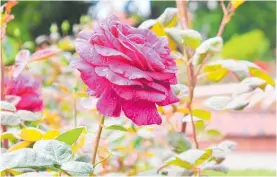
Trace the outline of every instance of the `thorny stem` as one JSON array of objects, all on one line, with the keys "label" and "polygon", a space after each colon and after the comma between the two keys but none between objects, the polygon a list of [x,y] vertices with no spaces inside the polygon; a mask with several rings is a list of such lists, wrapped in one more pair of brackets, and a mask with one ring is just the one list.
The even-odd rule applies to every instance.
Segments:
[{"label": "thorny stem", "polygon": [[[187,108],[189,113],[190,118],[191,116],[191,121],[193,132],[193,137],[197,150],[199,147],[199,146],[195,129],[195,126],[193,121],[192,110],[192,103],[193,99],[194,89],[195,84],[194,83],[195,78],[194,75],[194,69],[192,64],[189,60],[191,58],[190,53],[188,50],[187,52],[185,48],[183,54],[187,56],[188,60],[187,59],[187,67],[186,65],[187,70],[187,74],[189,91],[189,100],[187,104]],[[185,1],[176,0],[176,4],[178,9],[179,15],[179,17],[182,23],[182,26],[184,29],[188,27],[189,26],[188,15],[187,2]],[[186,123],[184,122],[183,121],[181,130],[184,131],[185,131],[186,127]]]},{"label": "thorny stem", "polygon": [[185,28],[189,28],[189,17],[187,8],[187,4],[186,0],[176,0],[176,5],[179,11],[179,16],[178,14],[180,21],[181,19],[182,26]]},{"label": "thorny stem", "polygon": [[[191,61],[191,57],[189,55],[188,51],[185,49],[183,53],[185,55],[189,58],[188,59],[186,63],[188,83],[189,91],[189,100],[187,104],[188,113],[191,119],[191,120],[193,135],[194,142],[197,149],[199,148],[199,144],[197,140],[197,138],[192,112],[192,103],[194,94],[194,90],[197,83],[197,78],[204,64],[207,60],[209,57],[209,55],[206,55],[199,67],[194,72],[194,68]],[[232,16],[234,12],[234,10],[231,11],[231,3],[228,4],[227,9],[225,6],[223,0],[220,1],[220,2],[223,12],[223,17],[218,31],[217,36],[221,36],[223,32],[226,25]],[[181,20],[182,26],[184,29],[188,27],[189,26],[188,13],[186,1],[184,1],[176,0],[176,4],[179,12],[179,19]],[[181,131],[185,133],[186,127],[186,123],[184,122],[183,121]]]},{"label": "thorny stem", "polygon": [[91,163],[94,167],[95,166],[95,162],[98,148],[100,140],[102,129],[103,129],[104,121],[105,118],[104,115],[101,115],[99,125],[97,134],[95,140],[93,149],[93,153],[91,161]]}]

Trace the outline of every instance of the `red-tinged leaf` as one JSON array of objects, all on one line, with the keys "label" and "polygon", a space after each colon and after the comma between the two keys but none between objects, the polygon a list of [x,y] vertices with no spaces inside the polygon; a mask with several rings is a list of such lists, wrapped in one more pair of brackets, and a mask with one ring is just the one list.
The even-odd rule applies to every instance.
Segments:
[{"label": "red-tinged leaf", "polygon": [[31,55],[30,59],[31,63],[33,61],[40,61],[49,59],[57,55],[58,54],[58,50],[57,49],[49,48],[45,48],[47,49],[42,49],[37,51],[33,54]]},{"label": "red-tinged leaf", "polygon": [[17,78],[23,71],[26,67],[28,63],[30,56],[30,52],[27,50],[22,50],[16,55],[15,62],[15,66],[13,70],[13,78]]}]

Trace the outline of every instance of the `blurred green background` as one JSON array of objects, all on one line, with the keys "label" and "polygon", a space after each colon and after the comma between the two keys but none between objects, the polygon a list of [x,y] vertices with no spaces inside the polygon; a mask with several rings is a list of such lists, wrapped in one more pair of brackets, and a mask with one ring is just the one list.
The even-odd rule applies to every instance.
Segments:
[{"label": "blurred green background", "polygon": [[[266,61],[275,59],[276,55],[276,2],[272,1],[248,1],[239,7],[230,22],[226,27],[223,36],[225,44],[222,55],[227,58],[233,58],[253,61],[260,60]],[[12,11],[16,18],[8,24],[7,32],[8,36],[4,42],[10,45],[5,45],[7,53],[6,58],[12,59],[20,48],[28,47],[31,48],[34,46],[33,42],[39,35],[49,35],[51,24],[56,23],[59,28],[64,20],[68,20],[71,26],[69,34],[72,34],[72,25],[79,23],[81,16],[87,14],[93,6],[97,5],[97,1],[20,1],[17,6]],[[199,2],[201,1],[189,1],[189,10],[191,15],[192,27],[202,33],[204,37],[208,38],[216,35],[222,16],[222,11],[219,2],[213,1]],[[123,10],[127,17],[133,17],[136,21],[136,26],[144,20],[157,17],[168,7],[176,7],[175,1],[149,1],[149,16],[142,16],[136,8],[130,6],[135,5],[130,1],[120,1],[123,5]],[[105,7],[97,11],[105,10]]]}]

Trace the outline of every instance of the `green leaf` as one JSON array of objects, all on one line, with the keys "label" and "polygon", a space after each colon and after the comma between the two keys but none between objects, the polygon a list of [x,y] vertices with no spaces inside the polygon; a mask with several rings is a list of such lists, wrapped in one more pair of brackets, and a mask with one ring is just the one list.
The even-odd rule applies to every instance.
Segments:
[{"label": "green leaf", "polygon": [[193,110],[192,111],[192,115],[197,117],[198,118],[202,119],[203,120],[210,120],[211,116],[211,113],[208,111],[203,110],[199,109],[195,109]]},{"label": "green leaf", "polygon": [[180,84],[175,84],[177,85],[172,85],[171,89],[172,88],[173,89],[175,94],[178,95],[182,95],[187,96],[188,94],[188,87],[186,85]]},{"label": "green leaf", "polygon": [[193,165],[188,162],[185,161],[177,157],[173,158],[175,159],[169,160],[170,161],[166,162],[166,166],[168,166],[172,165],[181,167],[187,169],[192,169],[193,167]]},{"label": "green leaf", "polygon": [[11,140],[19,139],[21,138],[17,136],[12,132],[3,132],[3,134],[2,132],[0,136],[1,138],[0,137],[1,141],[2,139],[6,139]]},{"label": "green leaf", "polygon": [[202,38],[201,34],[196,31],[192,30],[184,30],[177,28],[166,28],[165,31],[172,40],[175,41],[179,48],[182,49],[185,47],[183,46],[187,46],[193,49],[195,49],[200,45]]},{"label": "green leaf", "polygon": [[38,152],[33,149],[28,148],[24,148],[16,151],[11,152],[7,152],[1,155],[0,171],[7,170],[5,169],[20,168],[30,168],[49,167],[53,165],[54,165],[54,160],[50,157],[44,154]]},{"label": "green leaf", "polygon": [[58,172],[26,172],[28,173],[24,173],[20,175],[17,175],[17,177],[36,177],[34,176],[39,177],[49,177],[58,176],[57,173]]},{"label": "green leaf", "polygon": [[223,136],[222,133],[215,129],[210,129],[206,131],[206,133],[210,138],[215,139],[221,138]]},{"label": "green leaf", "polygon": [[82,132],[84,129],[84,127],[79,127],[74,129],[73,129],[65,132],[61,134],[57,137],[56,136],[56,140],[58,140],[65,143],[69,145],[71,145],[76,142],[79,137],[82,133]]},{"label": "green leaf", "polygon": [[179,132],[170,132],[167,137],[168,144],[171,146],[172,146],[174,152],[179,153],[181,153],[188,150],[192,148],[192,145],[188,138],[186,138],[184,134]]},{"label": "green leaf", "polygon": [[245,108],[249,103],[250,102],[241,98],[235,98],[229,102],[225,107],[225,109],[241,110]]},{"label": "green leaf", "polygon": [[215,97],[208,98],[205,102],[204,104],[210,108],[217,111],[231,109],[236,110],[240,110],[246,107],[249,103],[249,101],[243,99],[238,97],[233,98],[226,96],[213,96]]},{"label": "green leaf", "polygon": [[233,73],[241,80],[245,78],[250,76],[249,68],[251,68],[251,67],[259,69],[259,67],[255,64],[251,62],[242,60],[226,59],[222,60],[217,60],[208,64],[204,66],[204,71],[207,72],[213,72],[217,70],[217,69],[224,68]]},{"label": "green leaf", "polygon": [[33,149],[39,152],[47,155],[53,158],[57,164],[61,165],[62,164],[72,159],[72,154],[71,147],[64,143],[56,140],[41,140],[39,141],[38,141],[34,144]]},{"label": "green leaf", "polygon": [[219,110],[224,110],[227,105],[232,99],[231,97],[223,96],[213,96],[215,97],[211,97],[207,99],[204,103],[205,105],[214,110],[221,111]]},{"label": "green leaf", "polygon": [[85,162],[89,163],[91,161],[91,157],[87,155],[81,155],[83,156],[79,156],[79,157],[74,160],[76,161]]},{"label": "green leaf", "polygon": [[108,130],[113,130],[124,131],[128,131],[126,128],[121,125],[112,125],[104,128]]},{"label": "green leaf", "polygon": [[157,20],[152,19],[148,19],[150,20],[147,20],[141,23],[139,27],[138,28],[144,29],[148,29],[153,28],[151,27],[157,23]]},{"label": "green leaf", "polygon": [[25,110],[19,110],[18,109],[17,114],[20,118],[21,120],[26,121],[38,121],[40,119],[39,116],[36,115],[32,112]]},{"label": "green leaf", "polygon": [[196,48],[195,53],[192,58],[192,61],[193,65],[197,65],[201,64],[205,56],[209,53],[219,53],[222,49],[223,45],[223,41],[221,37],[217,36],[218,37],[211,38],[204,41]]},{"label": "green leaf", "polygon": [[70,162],[63,163],[61,167],[61,169],[69,173],[74,176],[84,176],[89,174],[93,172],[93,166],[89,163],[82,162],[76,161],[68,161]]},{"label": "green leaf", "polygon": [[187,162],[193,165],[194,164],[200,164],[204,161],[208,159],[207,158],[210,152],[208,151],[196,149],[191,149],[189,150],[184,152],[176,156],[182,160]]},{"label": "green leaf", "polygon": [[178,11],[177,8],[166,8],[165,10],[160,16],[157,20],[165,27],[170,28],[176,26],[178,22],[178,18],[177,15]]},{"label": "green leaf", "polygon": [[203,154],[195,161],[194,165],[198,166],[203,164],[205,162],[212,157],[213,151],[212,149],[207,149],[203,152],[205,153]]},{"label": "green leaf", "polygon": [[5,101],[0,101],[0,107],[1,111],[8,111],[15,112],[16,110],[15,106]]},{"label": "green leaf", "polygon": [[1,112],[1,124],[4,125],[19,125],[21,121],[20,120],[19,116],[16,114],[12,112],[2,111]]},{"label": "green leaf", "polygon": [[204,130],[205,126],[205,125],[204,121],[198,121],[194,123],[195,125],[196,130],[199,132]]},{"label": "green leaf", "polygon": [[270,75],[269,75],[265,72],[257,68],[251,67],[249,68],[249,72],[250,72],[252,76],[257,77],[264,80],[267,83],[273,86],[273,87],[275,86],[275,82],[271,77]]},{"label": "green leaf", "polygon": [[254,77],[251,77],[244,79],[238,86],[233,94],[233,97],[243,94],[248,93],[253,91],[257,88],[259,87],[261,88],[266,82],[264,80]]},{"label": "green leaf", "polygon": [[216,53],[221,51],[223,46],[223,39],[221,37],[217,36],[218,37],[211,38],[206,40],[202,42],[198,48],[196,49],[196,53],[199,54],[204,54],[208,52]]},{"label": "green leaf", "polygon": [[228,74],[228,70],[224,68],[219,68],[221,69],[218,69],[214,71],[210,72],[207,72],[205,73],[207,78],[211,81],[215,82],[219,82],[220,81]]}]

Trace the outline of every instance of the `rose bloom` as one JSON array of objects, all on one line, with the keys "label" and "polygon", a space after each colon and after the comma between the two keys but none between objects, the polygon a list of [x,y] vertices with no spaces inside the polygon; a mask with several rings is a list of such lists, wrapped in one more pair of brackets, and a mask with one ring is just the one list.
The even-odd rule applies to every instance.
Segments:
[{"label": "rose bloom", "polygon": [[71,65],[79,70],[81,74],[81,78],[88,87],[87,91],[89,96],[95,96],[99,98],[97,104],[97,110],[105,116],[115,117],[119,117],[122,109],[128,118],[132,120],[135,124],[140,125],[161,124],[162,120],[156,108],[156,104],[162,106],[174,103],[180,101],[173,92],[170,86],[172,84],[177,84],[176,74],[177,68],[174,60],[170,53],[167,39],[164,37],[158,38],[154,33],[147,29],[138,29],[122,23],[114,15],[98,23],[93,32],[89,31],[81,31],[76,41],[76,49],[81,58],[71,60]]},{"label": "rose bloom", "polygon": [[16,108],[19,110],[38,111],[42,110],[43,106],[43,101],[40,97],[39,91],[40,83],[38,80],[34,80],[30,75],[26,73],[22,73],[15,79],[10,79],[7,77],[5,77],[5,82],[4,87],[5,95],[14,95],[20,97],[20,101],[16,104]]}]

